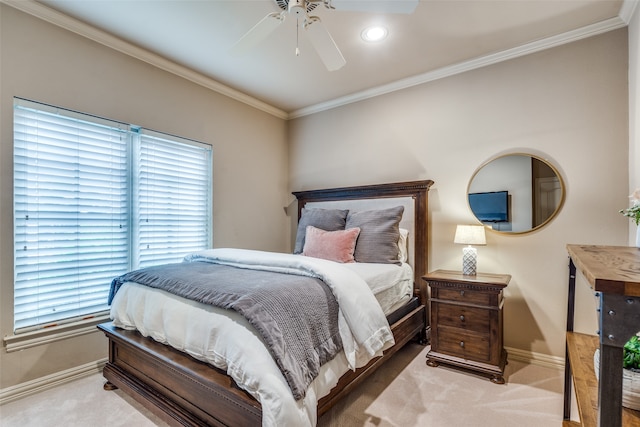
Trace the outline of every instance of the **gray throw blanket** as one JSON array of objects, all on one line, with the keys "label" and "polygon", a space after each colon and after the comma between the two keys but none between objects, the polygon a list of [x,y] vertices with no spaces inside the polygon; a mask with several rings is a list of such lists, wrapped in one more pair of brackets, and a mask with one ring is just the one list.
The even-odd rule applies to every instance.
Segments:
[{"label": "gray throw blanket", "polygon": [[184,262],[146,268],[128,273],[113,280],[109,297],[109,305],[122,284],[129,281],[164,290],[179,296],[226,309],[232,309],[243,315],[262,337],[289,385],[295,400],[303,398],[309,385],[318,374],[320,366],[334,358],[343,348],[338,327],[338,304],[329,287],[319,279],[296,275],[245,269],[206,262]]}]

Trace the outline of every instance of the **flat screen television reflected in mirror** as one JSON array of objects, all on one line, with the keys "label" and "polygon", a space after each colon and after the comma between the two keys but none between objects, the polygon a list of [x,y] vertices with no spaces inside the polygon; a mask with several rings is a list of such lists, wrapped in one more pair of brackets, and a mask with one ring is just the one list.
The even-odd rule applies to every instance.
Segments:
[{"label": "flat screen television reflected in mirror", "polygon": [[468,194],[469,204],[477,219],[483,222],[490,222],[494,223],[499,222],[507,222],[509,218],[509,214],[508,191],[497,191],[493,192],[488,192],[472,193]]}]

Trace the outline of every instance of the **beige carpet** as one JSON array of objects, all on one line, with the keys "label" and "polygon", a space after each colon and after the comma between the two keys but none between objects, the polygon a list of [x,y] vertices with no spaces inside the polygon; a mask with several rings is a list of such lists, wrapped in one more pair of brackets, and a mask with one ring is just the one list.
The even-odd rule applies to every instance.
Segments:
[{"label": "beige carpet", "polygon": [[[505,373],[506,385],[495,385],[485,378],[441,366],[434,369],[425,365],[425,357],[428,347],[409,344],[344,400],[319,420],[319,427],[349,427],[353,426],[400,427],[422,426],[431,427],[487,426],[496,427],[541,427],[562,425],[562,371],[518,362],[510,362]],[[5,427],[33,427],[54,426],[77,427],[121,426],[165,426],[162,422],[120,391],[109,392],[102,390],[103,378],[96,374],[79,380],[0,406],[0,426]]]}]

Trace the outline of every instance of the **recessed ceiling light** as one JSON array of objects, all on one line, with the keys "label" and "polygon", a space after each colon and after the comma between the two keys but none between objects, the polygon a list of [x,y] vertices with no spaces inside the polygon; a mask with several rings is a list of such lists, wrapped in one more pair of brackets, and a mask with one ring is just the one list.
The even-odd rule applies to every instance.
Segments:
[{"label": "recessed ceiling light", "polygon": [[388,31],[385,27],[379,26],[373,26],[367,28],[362,31],[361,36],[364,41],[371,42],[377,42],[383,40],[388,35]]}]

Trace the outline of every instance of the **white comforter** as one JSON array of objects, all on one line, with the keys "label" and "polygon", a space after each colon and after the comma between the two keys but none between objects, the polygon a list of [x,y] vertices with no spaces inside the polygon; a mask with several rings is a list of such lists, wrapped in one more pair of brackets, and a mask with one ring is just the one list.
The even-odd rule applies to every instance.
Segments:
[{"label": "white comforter", "polygon": [[[128,283],[122,286],[113,301],[111,315],[115,325],[127,329],[137,329],[144,335],[177,348],[226,371],[239,385],[262,403],[263,426],[315,426],[317,419],[317,400],[328,393],[347,370],[363,366],[393,344],[393,337],[385,316],[369,287],[357,274],[334,262],[297,255],[235,249],[213,249],[189,255],[185,260],[214,262],[246,268],[302,275],[320,278],[331,288],[339,304],[339,328],[345,351],[322,367],[319,375],[311,384],[304,399],[295,401],[283,376],[259,336],[242,316],[233,311],[221,309],[180,298],[167,298],[164,291],[147,288],[137,284]],[[206,342],[199,338],[203,334],[210,339]],[[197,308],[186,311],[185,307]]]}]

